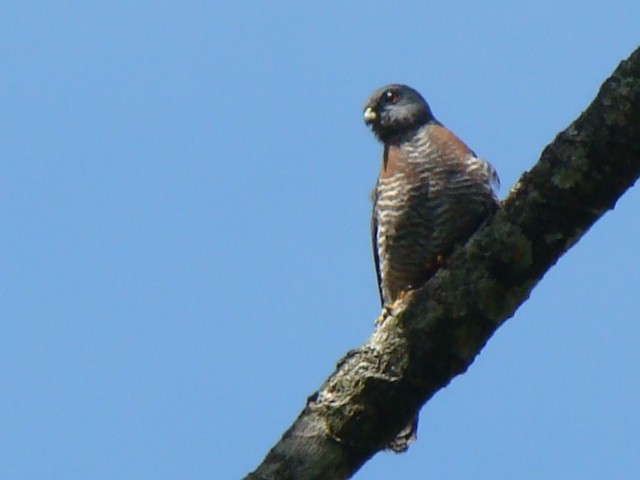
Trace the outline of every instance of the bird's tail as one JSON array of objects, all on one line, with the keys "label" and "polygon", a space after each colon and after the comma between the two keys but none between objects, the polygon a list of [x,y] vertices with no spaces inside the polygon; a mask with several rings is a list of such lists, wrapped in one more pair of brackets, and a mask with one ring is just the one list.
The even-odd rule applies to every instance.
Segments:
[{"label": "bird's tail", "polygon": [[417,438],[418,419],[420,418],[416,415],[412,421],[403,429],[389,445],[387,445],[386,449],[391,450],[396,453],[401,453],[407,451],[411,443],[418,439]]}]

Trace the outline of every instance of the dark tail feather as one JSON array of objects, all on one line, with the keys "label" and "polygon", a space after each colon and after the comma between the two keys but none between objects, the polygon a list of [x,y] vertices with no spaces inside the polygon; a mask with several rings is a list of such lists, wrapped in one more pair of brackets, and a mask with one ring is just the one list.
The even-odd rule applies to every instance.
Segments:
[{"label": "dark tail feather", "polygon": [[407,451],[411,443],[417,440],[418,416],[417,414],[410,424],[409,423],[385,449],[391,450],[396,453],[401,453]]}]

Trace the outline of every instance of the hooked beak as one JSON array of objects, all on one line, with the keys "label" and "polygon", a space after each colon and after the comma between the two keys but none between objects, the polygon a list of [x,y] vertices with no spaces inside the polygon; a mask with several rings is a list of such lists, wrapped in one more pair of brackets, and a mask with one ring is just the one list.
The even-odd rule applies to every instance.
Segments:
[{"label": "hooked beak", "polygon": [[372,107],[369,107],[365,109],[364,114],[364,120],[367,125],[374,123],[378,118],[378,115]]}]

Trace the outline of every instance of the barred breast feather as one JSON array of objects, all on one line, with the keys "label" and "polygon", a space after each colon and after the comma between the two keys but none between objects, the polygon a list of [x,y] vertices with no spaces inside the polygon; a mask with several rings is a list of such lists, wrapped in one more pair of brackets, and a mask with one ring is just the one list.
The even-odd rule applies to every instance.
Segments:
[{"label": "barred breast feather", "polygon": [[433,274],[437,259],[447,255],[458,244],[464,243],[497,207],[498,203],[494,190],[498,177],[490,164],[478,158],[468,147],[446,128],[434,121],[402,136],[394,142],[385,145],[382,169],[375,188],[372,224],[374,249],[382,304],[393,303],[403,291],[419,287]]}]

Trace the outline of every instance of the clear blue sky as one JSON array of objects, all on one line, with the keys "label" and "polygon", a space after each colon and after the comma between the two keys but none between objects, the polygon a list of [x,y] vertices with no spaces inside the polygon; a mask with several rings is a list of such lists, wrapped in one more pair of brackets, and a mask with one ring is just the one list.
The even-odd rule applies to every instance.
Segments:
[{"label": "clear blue sky", "polygon": [[[640,4],[637,0],[606,2],[327,2],[317,5],[288,2],[9,2],[0,15],[0,219],[0,479],[235,479],[254,469],[342,355],[368,338],[379,310],[369,239],[369,193],[377,174],[381,149],[362,123],[362,104],[371,91],[389,82],[404,82],[423,92],[436,116],[500,171],[504,196],[522,172],[534,165],[542,148],[590,103],[603,79],[640,43]],[[354,478],[636,479],[640,470],[640,309],[639,305],[640,195],[633,189],[546,276],[514,318],[495,335],[472,367],[423,408],[419,442],[405,455],[378,454]]]}]

